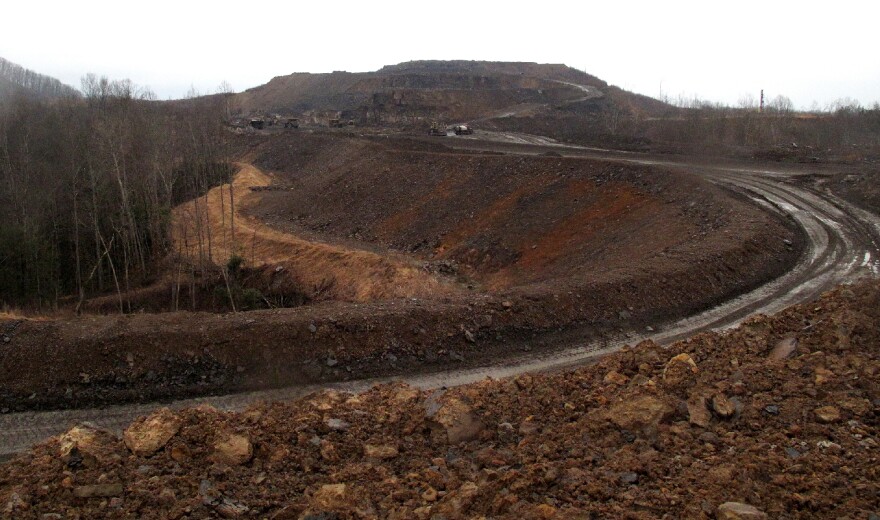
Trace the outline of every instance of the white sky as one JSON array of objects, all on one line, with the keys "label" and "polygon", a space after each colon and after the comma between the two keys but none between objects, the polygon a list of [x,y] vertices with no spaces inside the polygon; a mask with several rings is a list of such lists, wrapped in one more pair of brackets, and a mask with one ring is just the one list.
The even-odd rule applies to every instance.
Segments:
[{"label": "white sky", "polygon": [[433,1],[224,1],[156,0],[139,2],[3,0],[0,56],[79,88],[81,75],[91,72],[148,86],[161,98],[182,97],[192,86],[202,93],[213,92],[224,79],[238,92],[291,72],[370,71],[387,64],[418,59],[463,59],[565,63],[623,88],[656,97],[662,92],[670,97],[693,96],[734,104],[746,94],[787,95],[798,107],[807,108],[816,100],[821,106],[847,95],[867,105],[880,100],[880,0],[798,1],[606,1],[601,2]]}]

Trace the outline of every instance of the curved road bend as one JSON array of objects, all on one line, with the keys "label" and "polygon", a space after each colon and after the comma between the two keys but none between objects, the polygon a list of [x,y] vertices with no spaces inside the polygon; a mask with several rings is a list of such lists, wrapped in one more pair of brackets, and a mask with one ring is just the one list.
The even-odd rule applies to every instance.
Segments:
[{"label": "curved road bend", "polygon": [[[596,158],[685,169],[702,175],[712,182],[742,193],[769,211],[791,215],[803,229],[808,239],[807,248],[800,261],[786,274],[750,292],[713,308],[670,324],[651,334],[631,333],[618,339],[586,344],[571,344],[550,353],[533,352],[512,357],[491,366],[418,375],[298,387],[177,401],[168,406],[180,408],[206,403],[225,410],[239,410],[254,402],[291,399],[323,388],[333,388],[350,391],[364,390],[379,382],[400,380],[425,389],[460,385],[490,377],[498,378],[529,372],[557,370],[583,364],[596,357],[648,338],[660,343],[669,343],[707,329],[727,329],[753,313],[772,313],[793,304],[810,300],[831,287],[864,276],[880,276],[880,217],[852,205],[825,191],[797,183],[798,174],[767,170],[712,166],[697,166],[681,162],[644,159],[635,154],[618,154],[610,151],[554,144],[551,149],[567,156]],[[86,421],[118,432],[137,417],[148,413],[159,405],[154,403],[90,409],[14,413],[0,416],[0,458],[19,452],[47,437],[61,433],[77,423]],[[521,153],[543,153],[549,148],[536,146],[533,151],[527,150]],[[492,150],[492,143],[483,141],[478,145]],[[469,139],[469,145],[477,144]]]}]

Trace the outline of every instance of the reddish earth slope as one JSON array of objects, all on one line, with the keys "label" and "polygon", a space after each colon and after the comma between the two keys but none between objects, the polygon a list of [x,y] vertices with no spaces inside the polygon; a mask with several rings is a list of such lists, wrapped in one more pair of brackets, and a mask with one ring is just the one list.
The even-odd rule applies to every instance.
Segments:
[{"label": "reddish earth slope", "polygon": [[275,173],[280,190],[266,192],[259,205],[250,206],[250,211],[262,220],[294,234],[310,234],[409,252],[432,262],[454,262],[471,281],[493,292],[524,286],[533,291],[576,287],[614,279],[636,277],[638,272],[668,273],[708,256],[721,261],[717,269],[743,272],[743,263],[759,249],[767,248],[778,263],[788,256],[784,240],[794,240],[793,233],[781,223],[769,220],[763,211],[696,177],[656,168],[574,158],[512,156],[456,153],[438,145],[361,139],[304,134],[273,137],[256,147],[257,165]]}]

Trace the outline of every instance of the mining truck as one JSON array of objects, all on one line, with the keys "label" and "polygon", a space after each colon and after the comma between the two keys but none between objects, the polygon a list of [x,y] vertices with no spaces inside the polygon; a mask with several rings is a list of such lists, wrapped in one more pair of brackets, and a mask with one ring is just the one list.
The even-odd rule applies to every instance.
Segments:
[{"label": "mining truck", "polygon": [[429,136],[446,136],[447,134],[445,128],[441,128],[437,122],[432,122],[431,127],[428,133]]},{"label": "mining truck", "polygon": [[465,125],[455,125],[453,129],[454,133],[457,135],[469,135],[473,134],[473,131],[469,126]]}]

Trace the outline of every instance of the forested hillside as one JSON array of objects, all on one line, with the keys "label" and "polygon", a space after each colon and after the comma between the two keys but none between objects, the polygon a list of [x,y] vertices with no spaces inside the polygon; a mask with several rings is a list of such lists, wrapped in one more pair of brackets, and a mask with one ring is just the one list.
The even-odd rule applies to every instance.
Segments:
[{"label": "forested hillside", "polygon": [[79,97],[81,93],[76,89],[65,84],[56,79],[25,68],[0,57],[0,99],[15,93],[22,93],[31,97],[42,98]]},{"label": "forested hillside", "polygon": [[52,308],[65,298],[107,292],[121,293],[157,272],[157,262],[166,257],[172,205],[206,191],[208,187],[228,178],[230,172],[225,160],[221,112],[211,101],[173,105],[152,101],[153,95],[127,81],[111,81],[90,75],[83,79],[83,96],[62,98],[52,102],[20,95],[0,102],[0,223],[0,305]]}]

